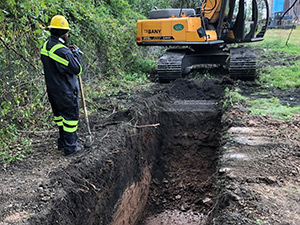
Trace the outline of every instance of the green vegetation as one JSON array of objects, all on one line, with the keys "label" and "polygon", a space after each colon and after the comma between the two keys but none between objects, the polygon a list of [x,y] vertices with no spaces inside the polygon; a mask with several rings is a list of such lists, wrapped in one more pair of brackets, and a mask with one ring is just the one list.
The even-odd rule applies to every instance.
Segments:
[{"label": "green vegetation", "polygon": [[291,119],[292,115],[299,114],[300,112],[300,106],[290,107],[287,103],[286,105],[282,105],[279,99],[275,97],[268,99],[266,98],[262,98],[253,100],[249,100],[248,104],[250,104],[249,110],[250,109],[252,114],[270,115],[276,118],[283,119],[283,120],[290,119]]},{"label": "green vegetation", "polygon": [[[300,61],[298,60],[300,49],[300,29],[294,30],[293,31],[286,46],[286,41],[288,38],[290,30],[268,30],[264,42],[254,44],[265,50],[263,53],[267,61],[263,62],[263,66],[259,71],[259,76],[258,83],[264,90],[257,95],[267,95],[272,96],[272,93],[266,89],[269,88],[278,88],[282,90],[292,90],[300,87]],[[296,106],[292,107],[287,104],[283,105],[278,98],[274,97],[270,98],[259,98],[254,100],[250,97],[245,97],[240,94],[241,91],[237,88],[227,91],[226,95],[228,99],[224,102],[224,106],[230,105],[241,105],[246,107],[254,114],[268,115],[280,119],[291,119],[292,116],[300,113],[300,106]]]},{"label": "green vegetation", "polygon": [[44,81],[42,66],[40,59],[40,48],[49,36],[49,31],[43,28],[48,26],[52,17],[57,14],[64,15],[70,23],[71,30],[69,44],[77,44],[84,53],[82,60],[84,66],[83,77],[86,94],[89,102],[90,111],[97,111],[93,99],[114,96],[121,92],[129,93],[134,87],[142,85],[147,79],[149,72],[154,66],[154,62],[150,60],[148,49],[137,47],[135,43],[136,21],[148,16],[149,10],[158,7],[168,7],[171,1],[148,0],[146,4],[140,0],[99,0],[95,1],[87,0],[78,1],[74,0],[65,1],[51,0],[1,0],[0,5],[0,120],[0,163],[16,160],[21,160],[28,153],[32,152],[31,143],[29,136],[30,132],[53,129],[54,126],[51,109],[47,99]]},{"label": "green vegetation", "polygon": [[293,30],[285,29],[287,30],[277,29],[268,30],[266,35],[265,37],[265,41],[268,42],[274,42],[275,40],[279,40],[283,43],[285,43],[288,38],[289,34],[291,33],[288,44],[294,44],[300,46],[300,36],[299,38],[300,32],[300,28],[298,25],[298,28]]},{"label": "green vegetation", "polygon": [[[300,106],[296,106],[292,107],[288,104],[282,104],[279,99],[275,97],[269,98],[258,98],[246,97],[240,94],[241,90],[239,88],[235,88],[231,90],[227,87],[225,90],[225,99],[223,102],[223,108],[227,109],[226,108],[230,106],[241,106],[245,107],[249,109],[251,114],[258,114],[266,116],[267,115],[276,118],[280,119],[285,120],[291,119],[293,115],[300,114]],[[271,94],[269,93],[263,93],[266,94]]]},{"label": "green vegetation", "polygon": [[222,108],[225,109],[231,106],[240,105],[245,105],[247,100],[247,98],[243,96],[239,93],[240,91],[240,89],[238,88],[234,88],[236,89],[231,90],[228,88],[226,88],[225,91],[225,99],[222,104]]},{"label": "green vegetation", "polygon": [[[144,1],[140,0],[84,0],[80,1],[72,0],[67,1],[49,0],[1,0],[0,5],[0,163],[16,160],[20,160],[32,151],[30,135],[33,132],[53,129],[54,125],[52,121],[53,117],[47,98],[40,55],[40,48],[49,35],[49,31],[45,29],[54,15],[59,14],[64,15],[68,20],[72,29],[69,44],[77,44],[84,53],[82,60],[84,67],[83,78],[89,110],[96,112],[100,108],[94,100],[106,97],[114,97],[121,93],[130,95],[131,91],[137,88],[146,87],[147,78],[149,73],[155,66],[154,60],[159,53],[149,49],[137,47],[135,43],[136,20],[145,18],[155,6],[159,8],[180,7],[182,2],[170,0],[163,1],[155,0]],[[274,67],[266,67],[262,69],[260,81],[265,87],[299,88],[299,63],[293,65]],[[271,54],[275,51],[293,55],[299,54],[299,44],[300,30],[294,30],[287,48],[285,42],[289,31],[274,30],[267,33],[266,40],[258,45],[264,48],[273,50],[265,54]],[[225,104],[243,104],[248,100],[243,98],[237,90],[228,91],[231,100]],[[195,1],[188,1],[184,3],[183,7],[195,7]]]},{"label": "green vegetation", "polygon": [[264,41],[255,44],[263,48],[271,49],[274,51],[280,52],[284,52],[295,55],[299,55],[300,39],[300,28],[299,28],[295,30],[285,30],[277,29],[267,30],[267,32],[264,38]]},{"label": "green vegetation", "polygon": [[296,62],[294,63],[296,64],[287,67],[283,66],[277,66],[273,67],[269,66],[265,68],[262,68],[260,76],[260,80],[264,86],[269,87],[278,87],[282,89],[288,89],[300,88],[300,61]]},{"label": "green vegetation", "polygon": [[259,43],[255,44],[265,50],[264,54],[267,60],[273,57],[276,61],[271,64],[266,61],[264,64],[268,65],[263,67],[260,72],[259,77],[261,83],[266,87],[277,87],[282,89],[293,88],[299,88],[300,82],[300,62],[296,58],[300,52],[300,27],[296,30],[287,30],[282,30],[276,29],[272,30],[268,30],[265,37],[265,40]]}]

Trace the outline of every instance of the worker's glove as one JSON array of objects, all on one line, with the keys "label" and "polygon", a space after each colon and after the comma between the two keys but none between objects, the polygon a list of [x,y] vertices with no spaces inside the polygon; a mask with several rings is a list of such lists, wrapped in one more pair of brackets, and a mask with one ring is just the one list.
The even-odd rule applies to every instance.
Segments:
[{"label": "worker's glove", "polygon": [[75,53],[76,54],[83,55],[84,54],[77,46],[77,48],[72,50],[73,54]]},{"label": "worker's glove", "polygon": [[69,47],[73,54],[77,54],[75,55],[81,54],[81,52],[78,46],[74,45],[73,45],[69,46]]},{"label": "worker's glove", "polygon": [[78,47],[77,48],[72,50],[73,53],[79,54],[80,50]]}]

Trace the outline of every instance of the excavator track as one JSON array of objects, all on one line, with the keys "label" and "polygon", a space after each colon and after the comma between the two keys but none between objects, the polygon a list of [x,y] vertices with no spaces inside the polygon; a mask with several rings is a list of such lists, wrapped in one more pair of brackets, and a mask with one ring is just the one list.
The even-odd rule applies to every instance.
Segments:
[{"label": "excavator track", "polygon": [[158,62],[157,69],[157,70],[159,81],[159,82],[164,83],[172,81],[178,78],[182,77],[182,63],[183,59],[185,56],[186,52],[185,50],[175,49],[170,49],[165,52],[162,57],[161,56]]},{"label": "excavator track", "polygon": [[251,47],[241,47],[237,48],[231,48],[230,51],[230,56],[228,70],[229,68],[229,73],[231,78],[236,80],[237,79],[247,81],[253,81],[256,77],[256,56],[253,52]]},{"label": "excavator track", "polygon": [[194,51],[192,52],[187,49],[170,49],[165,52],[160,58],[158,62],[157,70],[159,82],[166,83],[180,78],[189,73],[190,69],[195,65],[218,64],[225,65],[229,56],[229,63],[227,64],[230,76],[232,79],[236,80],[253,81],[256,77],[256,56],[252,51],[251,47],[239,47],[237,48],[231,48],[229,55],[227,51],[223,52],[221,49],[209,49],[198,51]]}]

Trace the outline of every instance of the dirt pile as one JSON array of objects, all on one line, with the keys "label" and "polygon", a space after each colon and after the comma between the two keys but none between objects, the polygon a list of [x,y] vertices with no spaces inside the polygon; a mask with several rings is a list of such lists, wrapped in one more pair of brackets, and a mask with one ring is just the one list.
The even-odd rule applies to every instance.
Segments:
[{"label": "dirt pile", "polygon": [[[140,181],[145,169],[151,162],[158,146],[156,131],[155,127],[143,127],[143,125],[158,123],[157,113],[169,99],[163,94],[148,99],[134,98],[134,105],[129,102],[127,110],[117,112],[106,118],[91,116],[92,126],[92,131],[95,136],[95,142],[92,148],[88,149],[82,156],[76,156],[69,158],[63,157],[61,152],[55,149],[56,131],[47,133],[31,134],[34,141],[34,154],[23,162],[17,162],[1,167],[0,184],[1,195],[0,202],[0,218],[1,224],[90,224],[109,224],[113,219],[113,215],[117,211],[123,193],[127,188]],[[85,136],[81,132],[79,136]]]},{"label": "dirt pile", "polygon": [[179,79],[174,82],[175,83],[170,84],[170,88],[168,92],[169,96],[173,99],[180,100],[217,100],[223,97],[224,93],[224,86],[222,86],[218,80],[205,80],[202,82],[197,82],[193,80],[189,80]]}]

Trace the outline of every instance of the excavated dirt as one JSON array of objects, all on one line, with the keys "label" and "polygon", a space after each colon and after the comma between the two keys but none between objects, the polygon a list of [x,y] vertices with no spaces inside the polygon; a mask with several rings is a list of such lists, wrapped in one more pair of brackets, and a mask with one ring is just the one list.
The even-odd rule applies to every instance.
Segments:
[{"label": "excavated dirt", "polygon": [[[106,98],[95,99],[101,106],[101,112],[90,117],[92,131],[96,138],[93,146],[82,155],[66,158],[55,147],[57,135],[56,130],[23,133],[19,135],[28,135],[32,138],[34,153],[25,160],[1,166],[0,173],[0,224],[35,225],[35,224],[52,225],[57,224],[64,225],[89,224],[113,225],[126,224],[130,225],[185,224],[198,224],[233,225],[242,224],[298,225],[300,220],[300,119],[299,114],[288,121],[276,120],[266,116],[250,115],[248,110],[241,107],[231,108],[223,116],[215,102],[222,97],[225,86],[231,88],[234,82],[227,78],[218,77],[220,81],[207,80],[201,81],[183,79],[164,85],[150,84],[147,91],[132,94],[130,98],[121,93],[116,99]],[[272,89],[262,97],[276,96],[292,106],[299,105],[300,94],[298,89],[289,92],[276,89]],[[244,93],[255,97],[254,93],[261,91],[255,83],[243,83],[239,86]],[[79,136],[84,137],[85,126],[81,122]],[[273,61],[270,55],[268,64],[278,64],[278,55]],[[261,66],[268,62],[261,59]]]}]

